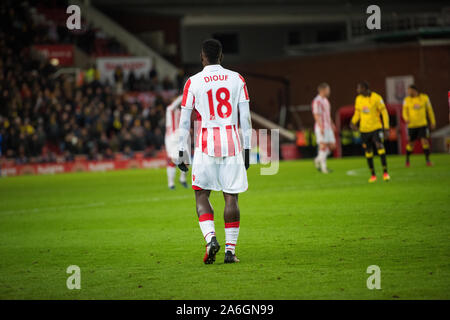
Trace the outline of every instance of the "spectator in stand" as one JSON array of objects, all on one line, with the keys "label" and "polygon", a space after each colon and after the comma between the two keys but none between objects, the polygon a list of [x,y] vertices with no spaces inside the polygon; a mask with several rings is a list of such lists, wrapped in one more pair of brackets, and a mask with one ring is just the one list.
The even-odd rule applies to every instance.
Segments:
[{"label": "spectator in stand", "polygon": [[89,68],[85,71],[85,83],[89,84],[93,82],[95,80],[96,74],[96,70],[94,64],[91,64]]},{"label": "spectator in stand", "polygon": [[126,159],[131,159],[134,155],[132,151],[130,146],[128,145],[127,145],[124,150],[123,153],[123,158]]},{"label": "spectator in stand", "polygon": [[141,120],[138,118],[134,120],[134,124],[132,130],[131,128],[131,132],[133,136],[133,150],[137,151],[139,150],[143,150],[145,147],[145,132],[144,128],[141,124]]},{"label": "spectator in stand", "polygon": [[149,80],[150,90],[156,90],[156,86],[157,86],[159,80],[158,79],[158,75],[157,71],[153,65],[152,68],[149,73]]},{"label": "spectator in stand", "polygon": [[115,68],[114,75],[115,84],[116,94],[118,94],[119,95],[123,93],[123,85],[124,77],[123,70],[120,65]]},{"label": "spectator in stand", "polygon": [[128,89],[131,91],[135,91],[136,78],[136,74],[135,74],[134,70],[130,70],[128,77]]},{"label": "spectator in stand", "polygon": [[117,66],[116,67],[114,73],[114,79],[116,83],[123,83],[124,77],[123,70],[121,66],[119,65]]},{"label": "spectator in stand", "polygon": [[181,90],[183,89],[185,82],[185,74],[183,69],[179,69],[177,74],[176,81],[176,89]]},{"label": "spectator in stand", "polygon": [[58,43],[59,41],[59,35],[57,29],[57,27],[54,21],[49,21],[48,24],[48,32],[47,36],[51,43]]},{"label": "spectator in stand", "polygon": [[150,81],[157,81],[158,75],[158,74],[154,66],[153,65],[149,73],[149,77]]},{"label": "spectator in stand", "polygon": [[154,132],[153,143],[157,149],[161,149],[161,148],[164,144],[164,137],[161,129],[159,128],[161,127],[156,127],[155,131]]},{"label": "spectator in stand", "polygon": [[163,81],[162,86],[163,90],[170,90],[174,89],[174,86],[172,81],[167,77],[165,77]]}]

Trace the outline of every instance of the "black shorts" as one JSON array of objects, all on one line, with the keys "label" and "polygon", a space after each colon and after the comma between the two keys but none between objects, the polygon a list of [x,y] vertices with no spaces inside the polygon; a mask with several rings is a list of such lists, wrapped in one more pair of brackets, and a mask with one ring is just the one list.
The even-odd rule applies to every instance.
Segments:
[{"label": "black shorts", "polygon": [[372,146],[376,148],[376,144],[377,142],[382,144],[384,141],[384,135],[383,130],[380,129],[369,132],[361,132],[361,135],[362,145],[364,149],[372,149]]},{"label": "black shorts", "polygon": [[410,141],[414,141],[421,138],[429,138],[429,130],[428,126],[424,126],[422,127],[412,128],[408,128],[408,133],[409,139]]}]

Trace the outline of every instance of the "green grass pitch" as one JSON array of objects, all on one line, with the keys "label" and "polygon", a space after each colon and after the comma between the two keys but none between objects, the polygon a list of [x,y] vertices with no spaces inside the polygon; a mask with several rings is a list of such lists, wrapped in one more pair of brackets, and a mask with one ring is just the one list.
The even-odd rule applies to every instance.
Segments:
[{"label": "green grass pitch", "polygon": [[[329,175],[318,174],[310,160],[281,162],[278,175],[261,176],[257,165],[249,169],[249,190],[240,196],[241,227],[237,250],[241,263],[233,265],[223,265],[224,244],[223,199],[220,193],[214,192],[211,199],[216,215],[216,233],[222,248],[214,265],[203,265],[204,243],[196,216],[193,190],[180,187],[173,191],[167,190],[165,169],[135,170],[100,173],[80,173],[49,176],[29,176],[0,179],[0,299],[450,299],[450,155],[432,155],[435,167],[426,167],[422,154],[412,157],[411,168],[404,168],[404,157],[388,156],[388,163],[392,180],[387,183],[382,181],[379,159],[375,159],[379,180],[374,184],[367,183],[369,173],[363,157],[329,160],[329,166],[335,171]],[[81,290],[69,290],[66,286],[68,265],[78,265],[81,269]],[[377,264],[381,270],[381,290],[368,290],[366,268]]]}]

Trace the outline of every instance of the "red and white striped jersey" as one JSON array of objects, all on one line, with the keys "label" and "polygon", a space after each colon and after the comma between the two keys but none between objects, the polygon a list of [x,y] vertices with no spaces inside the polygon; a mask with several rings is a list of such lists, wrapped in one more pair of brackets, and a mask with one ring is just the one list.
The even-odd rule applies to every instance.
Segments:
[{"label": "red and white striped jersey", "polygon": [[167,138],[167,136],[176,135],[179,126],[181,109],[179,107],[182,101],[182,95],[179,95],[166,109],[166,130],[165,134]]},{"label": "red and white striped jersey", "polygon": [[[322,122],[324,129],[325,130],[333,128],[331,127],[330,104],[327,98],[326,97],[322,97],[319,95],[317,95],[312,102],[312,110],[313,114],[318,115],[320,118]],[[319,123],[315,122],[315,128],[317,128]]]},{"label": "red and white striped jersey", "polygon": [[218,157],[233,156],[241,152],[241,143],[238,131],[238,104],[241,102],[249,102],[249,96],[244,78],[236,72],[226,69],[219,65],[207,65],[202,71],[191,77],[187,81],[184,88],[182,104],[182,108],[195,108],[197,119],[195,134],[195,148],[199,148],[205,153],[211,156]]}]

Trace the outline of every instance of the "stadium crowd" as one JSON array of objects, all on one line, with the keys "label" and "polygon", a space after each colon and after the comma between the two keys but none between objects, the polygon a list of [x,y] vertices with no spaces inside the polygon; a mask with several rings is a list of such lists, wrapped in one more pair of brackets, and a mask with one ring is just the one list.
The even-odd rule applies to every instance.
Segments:
[{"label": "stadium crowd", "polygon": [[99,28],[94,27],[91,23],[87,23],[82,17],[81,29],[76,29],[69,32],[66,26],[66,20],[67,18],[66,9],[69,5],[67,1],[54,1],[31,0],[23,2],[19,2],[21,7],[27,10],[25,17],[33,24],[33,40],[34,43],[43,44],[71,44],[75,45],[89,55],[128,55],[128,49],[124,46],[113,37],[109,36]]},{"label": "stadium crowd", "polygon": [[150,105],[144,105],[136,100],[130,101],[125,94],[117,94],[113,84],[102,84],[94,76],[78,86],[72,75],[64,75],[56,78],[52,76],[56,68],[29,49],[36,39],[36,33],[31,16],[30,8],[18,2],[11,2],[8,6],[0,4],[1,19],[0,48],[0,156],[15,160],[16,164],[29,163],[39,163],[59,161],[71,161],[79,154],[87,155],[90,160],[112,159],[117,151],[128,157],[132,157],[134,152],[143,151],[145,155],[152,155],[163,147],[164,141],[164,107],[168,102],[161,92],[168,84],[154,87],[155,98]]}]

